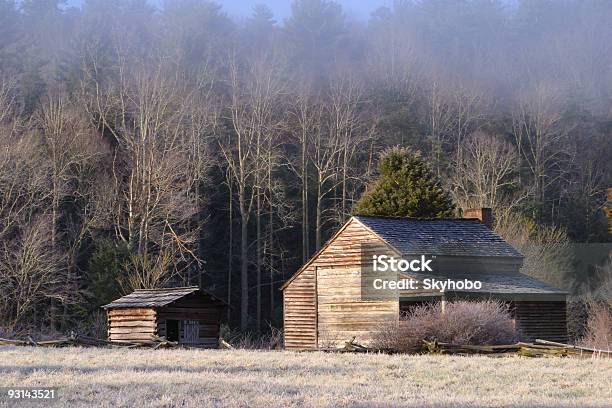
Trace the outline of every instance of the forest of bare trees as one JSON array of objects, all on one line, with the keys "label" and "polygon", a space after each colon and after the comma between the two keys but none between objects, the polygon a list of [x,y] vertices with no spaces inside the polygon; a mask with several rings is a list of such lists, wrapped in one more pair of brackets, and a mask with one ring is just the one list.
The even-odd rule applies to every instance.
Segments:
[{"label": "forest of bare trees", "polygon": [[525,249],[535,236],[538,244],[611,241],[605,216],[606,188],[612,185],[612,3],[600,0],[520,1],[511,6],[500,0],[439,0],[397,1],[394,7],[378,9],[367,22],[350,19],[338,4],[328,0],[294,0],[290,17],[278,22],[269,7],[257,5],[247,19],[231,19],[217,3],[201,0],[169,0],[156,9],[144,0],[85,0],[80,8],[68,7],[62,0],[0,0],[0,311],[3,330],[78,328],[95,321],[99,306],[132,289],[177,285],[202,285],[233,305],[230,324],[243,329],[259,330],[278,322],[282,307],[280,286],[351,213],[354,203],[375,175],[379,152],[395,144],[421,151],[459,208],[482,206],[494,207],[500,232]]}]

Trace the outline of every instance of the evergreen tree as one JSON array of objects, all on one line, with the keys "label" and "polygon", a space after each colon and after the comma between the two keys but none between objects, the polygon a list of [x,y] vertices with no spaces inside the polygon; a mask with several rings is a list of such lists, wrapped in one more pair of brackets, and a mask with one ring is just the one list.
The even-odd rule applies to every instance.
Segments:
[{"label": "evergreen tree", "polygon": [[452,217],[454,212],[454,205],[446,192],[441,188],[440,183],[420,155],[399,147],[393,147],[382,154],[379,167],[380,177],[369,185],[367,189],[355,206],[355,213],[360,215],[432,218]]}]

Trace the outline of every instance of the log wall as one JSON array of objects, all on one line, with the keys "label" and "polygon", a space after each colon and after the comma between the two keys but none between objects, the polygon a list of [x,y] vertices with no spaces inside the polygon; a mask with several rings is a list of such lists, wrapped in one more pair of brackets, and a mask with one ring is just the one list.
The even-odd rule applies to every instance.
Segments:
[{"label": "log wall", "polygon": [[156,310],[149,308],[132,308],[128,309],[111,309],[107,311],[108,323],[108,338],[110,341],[123,342],[142,342],[151,341],[156,334]]},{"label": "log wall", "polygon": [[528,341],[532,341],[536,339],[540,339],[565,343],[568,341],[567,328],[566,301],[516,301],[511,303],[517,326]]},{"label": "log wall", "polygon": [[307,268],[295,279],[291,283],[283,292],[284,339],[285,348],[290,349],[308,349],[315,348],[317,340],[316,325],[316,285],[314,268]]},{"label": "log wall", "polygon": [[284,288],[284,325],[285,349],[310,349],[342,346],[355,335],[357,342],[369,343],[373,334],[384,322],[398,319],[399,301],[361,301],[361,282],[360,269],[362,261],[362,245],[368,243],[388,250],[388,246],[356,220],[352,220],[341,229],[303,268]]},{"label": "log wall", "polygon": [[318,336],[318,346],[322,348],[330,348],[343,347],[345,343],[355,337],[356,342],[365,346],[371,345],[375,338],[377,332],[390,324],[398,321],[399,311],[399,303],[397,299],[390,301],[363,301],[361,294],[362,288],[361,271],[360,266],[337,266],[317,269]]}]

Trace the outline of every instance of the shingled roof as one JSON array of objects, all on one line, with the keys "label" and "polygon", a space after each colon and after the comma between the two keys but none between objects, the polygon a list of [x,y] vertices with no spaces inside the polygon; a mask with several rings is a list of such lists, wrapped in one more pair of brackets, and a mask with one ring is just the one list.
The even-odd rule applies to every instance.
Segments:
[{"label": "shingled roof", "polygon": [[196,286],[190,287],[165,288],[161,289],[138,289],[133,292],[101,307],[106,309],[113,308],[151,307],[163,307],[183,297],[198,291],[205,293],[215,300],[219,300],[213,296],[202,291]]},{"label": "shingled roof", "polygon": [[519,252],[477,219],[422,219],[366,216],[355,216],[356,219],[398,251],[403,255],[471,256],[486,257],[523,257]]}]

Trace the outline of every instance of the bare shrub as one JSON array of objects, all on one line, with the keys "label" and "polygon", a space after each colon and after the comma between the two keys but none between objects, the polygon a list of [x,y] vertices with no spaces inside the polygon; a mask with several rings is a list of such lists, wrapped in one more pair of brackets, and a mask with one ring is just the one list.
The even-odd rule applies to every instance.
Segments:
[{"label": "bare shrub", "polygon": [[402,316],[397,324],[390,326],[379,331],[375,343],[378,348],[403,352],[417,352],[421,347],[422,340],[435,340],[448,343],[477,345],[506,344],[516,342],[519,337],[507,305],[501,302],[489,300],[485,301],[458,301],[447,303],[443,309],[441,303],[431,303],[419,306]]},{"label": "bare shrub", "polygon": [[107,328],[108,330],[106,313],[101,310],[95,310],[85,319],[78,321],[77,324],[72,327],[72,331],[77,334],[91,337],[99,339],[106,339],[108,335]]},{"label": "bare shrub", "polygon": [[259,334],[251,332],[232,331],[228,326],[222,327],[221,336],[230,344],[234,347],[240,349],[248,349],[269,350],[280,349],[283,344],[283,330],[269,325],[267,332]]},{"label": "bare shrub", "polygon": [[590,347],[603,350],[612,350],[612,300],[606,301],[593,301],[589,302],[587,307],[588,313],[588,317],[586,327],[586,333],[580,344]]},{"label": "bare shrub", "polygon": [[579,343],[584,337],[586,333],[589,309],[587,300],[583,298],[578,297],[568,299],[567,306],[567,328],[569,341],[573,344]]}]

